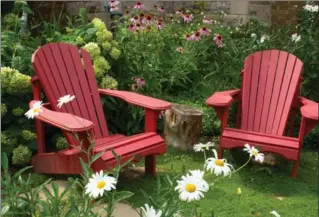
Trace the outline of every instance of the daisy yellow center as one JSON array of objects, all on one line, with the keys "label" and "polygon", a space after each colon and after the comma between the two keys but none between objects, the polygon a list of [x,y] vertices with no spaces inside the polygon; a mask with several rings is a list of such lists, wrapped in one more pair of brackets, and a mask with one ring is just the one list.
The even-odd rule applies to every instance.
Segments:
[{"label": "daisy yellow center", "polygon": [[216,165],[222,167],[224,166],[224,161],[220,159],[216,159],[215,162]]},{"label": "daisy yellow center", "polygon": [[101,189],[107,184],[103,181],[100,181],[98,182],[96,187],[99,189]]},{"label": "daisy yellow center", "polygon": [[185,188],[185,190],[189,192],[190,193],[192,193],[196,191],[196,186],[193,184],[187,184]]},{"label": "daisy yellow center", "polygon": [[33,109],[33,113],[38,113],[40,110],[41,109],[35,108]]},{"label": "daisy yellow center", "polygon": [[253,150],[252,153],[253,156],[256,156],[258,154],[258,150]]}]

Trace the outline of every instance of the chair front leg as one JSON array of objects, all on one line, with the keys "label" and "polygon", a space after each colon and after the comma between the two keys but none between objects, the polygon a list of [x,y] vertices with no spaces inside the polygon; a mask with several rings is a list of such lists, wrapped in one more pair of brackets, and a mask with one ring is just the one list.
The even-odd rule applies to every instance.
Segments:
[{"label": "chair front leg", "polygon": [[[157,122],[158,116],[160,112],[158,111],[151,110],[147,109],[145,109],[145,132],[156,132]],[[156,176],[156,156],[157,155],[153,154],[145,157],[145,175],[150,175],[154,177]]]}]

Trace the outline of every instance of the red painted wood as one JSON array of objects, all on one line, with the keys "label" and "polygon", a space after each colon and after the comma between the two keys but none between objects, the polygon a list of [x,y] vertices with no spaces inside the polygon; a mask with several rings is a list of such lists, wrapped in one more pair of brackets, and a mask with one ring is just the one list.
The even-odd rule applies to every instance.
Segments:
[{"label": "red painted wood", "polygon": [[[294,160],[294,161],[298,159],[298,149],[293,149],[281,146],[270,146],[266,144],[254,142],[256,143],[254,143],[249,144],[254,146],[258,149],[261,150],[262,153],[269,152],[271,152],[279,154],[283,156],[287,159],[290,160]],[[242,147],[242,149],[247,142],[248,141],[243,140],[239,140],[231,138],[226,137],[222,137],[221,140],[221,144],[225,144],[223,146],[223,148],[229,149]]]},{"label": "red painted wood", "polygon": [[276,71],[278,62],[279,52],[278,50],[271,50],[270,53],[270,59],[267,74],[267,79],[264,96],[263,107],[261,113],[263,115],[261,115],[259,131],[257,132],[266,132],[266,128],[267,124],[269,111],[270,107],[272,94],[273,88],[273,84],[275,80]]},{"label": "red painted wood", "polygon": [[251,131],[247,131],[235,129],[226,128],[223,133],[223,137],[228,138],[230,138],[238,140],[243,140],[248,141],[246,142],[250,144],[259,143],[271,145],[295,149],[298,149],[298,139],[296,138],[281,136],[273,136],[272,134],[268,134],[258,133]]},{"label": "red painted wood", "polygon": [[90,87],[91,94],[92,100],[93,98],[94,105],[93,105],[95,109],[94,112],[98,118],[98,119],[102,137],[108,136],[108,131],[102,106],[97,84],[95,77],[92,61],[88,52],[83,49],[80,49],[80,50],[84,64],[85,69],[87,78],[88,79],[88,83]]},{"label": "red painted wood", "polygon": [[245,112],[249,114],[248,119],[247,129],[250,130],[255,130],[254,125],[255,114],[256,108],[256,99],[258,91],[259,79],[261,62],[262,58],[262,52],[257,52],[253,54],[253,56],[252,71],[250,87],[249,100],[249,104],[247,112],[246,110]]},{"label": "red painted wood", "polygon": [[[223,149],[228,148],[242,147],[247,143],[262,148],[261,152],[272,152],[280,154],[289,159],[294,161],[292,176],[296,178],[303,138],[306,134],[318,124],[319,118],[319,108],[318,103],[299,97],[301,76],[303,64],[297,57],[284,51],[272,50],[253,53],[245,59],[245,66],[242,72],[242,88],[240,96],[236,98],[241,102],[241,109],[237,115],[236,122],[237,129],[226,128],[228,116],[228,110],[233,100],[232,96],[228,94],[222,94],[218,92],[206,100],[207,104],[213,106],[221,122],[221,131],[222,133],[218,155],[222,157],[223,153]],[[291,109],[300,109],[302,119],[298,138],[283,136],[289,115]],[[292,111],[288,135],[292,135],[291,134],[296,112]],[[241,119],[241,126],[237,125]]]},{"label": "red painted wood", "polygon": [[220,92],[217,92],[215,93],[206,100],[206,104],[210,106],[218,106],[216,107],[222,106],[220,107],[229,106],[233,101],[233,97],[235,97],[240,94],[241,91],[238,89],[234,90],[232,90]]},{"label": "red painted wood", "polygon": [[[80,132],[85,131],[90,129],[94,126],[92,122],[88,120],[86,120],[80,117],[68,113],[58,112],[52,111],[43,107],[42,106],[42,111],[38,116],[37,114],[36,119],[40,120],[53,126],[55,126],[66,131],[73,132]],[[30,109],[36,101],[34,100],[30,102]]]},{"label": "red painted wood", "polygon": [[279,114],[275,113],[279,102],[279,95],[281,91],[281,87],[283,80],[285,70],[287,62],[288,54],[289,53],[281,51],[279,55],[278,65],[277,66],[276,75],[272,89],[271,101],[270,102],[270,107],[268,115],[268,119],[266,129],[266,133],[272,133],[272,127],[275,120],[275,119],[280,118]]},{"label": "red painted wood", "polygon": [[156,125],[158,117],[160,112],[158,111],[151,110],[147,109],[145,109],[145,132],[156,132]]},{"label": "red painted wood", "polygon": [[264,97],[266,89],[267,88],[266,85],[268,75],[268,71],[270,59],[271,52],[269,51],[264,51],[262,54],[261,64],[260,68],[259,81],[257,91],[256,103],[256,108],[255,112],[253,129],[258,132],[260,130],[260,126],[262,114],[262,110],[265,105],[264,104]]},{"label": "red painted wood", "polygon": [[148,109],[153,110],[158,110],[160,111],[168,109],[171,107],[171,103],[158,99],[157,99],[139,94],[127,91],[123,91],[106,89],[99,89],[100,94],[117,97],[122,99],[131,104],[134,105]]}]

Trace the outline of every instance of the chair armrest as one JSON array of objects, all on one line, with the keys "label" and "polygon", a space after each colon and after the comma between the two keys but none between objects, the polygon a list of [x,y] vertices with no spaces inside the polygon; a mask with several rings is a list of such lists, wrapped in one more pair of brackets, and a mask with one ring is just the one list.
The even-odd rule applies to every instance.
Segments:
[{"label": "chair armrest", "polygon": [[[90,121],[74,115],[72,114],[62,112],[58,112],[54,111],[48,109],[43,106],[42,108],[42,112],[39,113],[35,118],[53,126],[57,127],[63,130],[71,132],[81,132],[86,131],[93,128],[94,124]],[[38,101],[32,100],[29,104],[30,108],[32,108],[33,104]]]},{"label": "chair armrest", "polygon": [[165,110],[171,108],[171,103],[165,101],[150,97],[135,93],[127,91],[123,91],[106,89],[98,89],[99,93],[105,95],[117,97],[122,99],[131,104],[147,109],[156,111],[160,111]]},{"label": "chair armrest", "polygon": [[216,92],[206,100],[206,104],[210,106],[217,107],[226,107],[230,106],[234,99],[232,98],[238,96],[240,93],[241,92],[240,89],[235,89],[237,90],[232,90],[220,92]]},{"label": "chair armrest", "polygon": [[315,102],[302,97],[299,97],[299,98],[301,105],[300,111],[302,116],[303,117],[307,119],[316,120],[318,120],[319,112],[319,107],[318,103]]}]

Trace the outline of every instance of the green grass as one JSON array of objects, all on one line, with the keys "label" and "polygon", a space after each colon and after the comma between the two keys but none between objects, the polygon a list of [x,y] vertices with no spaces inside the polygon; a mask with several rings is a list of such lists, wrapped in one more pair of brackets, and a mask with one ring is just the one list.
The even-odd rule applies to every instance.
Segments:
[{"label": "green grass", "polygon": [[[254,165],[247,167],[235,174],[230,178],[219,179],[214,188],[204,195],[206,197],[199,202],[201,212],[203,212],[202,217],[211,216],[211,211],[214,210],[215,217],[228,217],[271,216],[270,211],[275,210],[283,217],[316,217],[318,214],[318,153],[308,150],[303,150],[297,179],[291,179],[290,174],[293,163],[282,164],[276,168],[264,169],[258,165]],[[158,157],[157,162],[157,167],[159,171],[158,176],[162,177],[168,173],[172,173],[172,164],[175,172],[181,172],[184,164],[187,169],[201,169],[204,159],[201,153],[194,153],[177,151],[171,147],[165,155]],[[145,199],[139,190],[142,189],[150,195],[154,197],[156,194],[156,179],[150,177],[146,177],[142,179],[121,179],[118,186],[121,189],[130,190],[136,194],[128,201],[137,208],[145,203]],[[182,208],[182,212],[188,216],[193,206],[183,202]],[[226,152],[225,156],[232,164],[232,156]],[[237,195],[236,190],[240,187],[242,191],[242,195]],[[276,197],[284,197],[282,201]],[[241,165],[233,165],[238,168]]]}]

